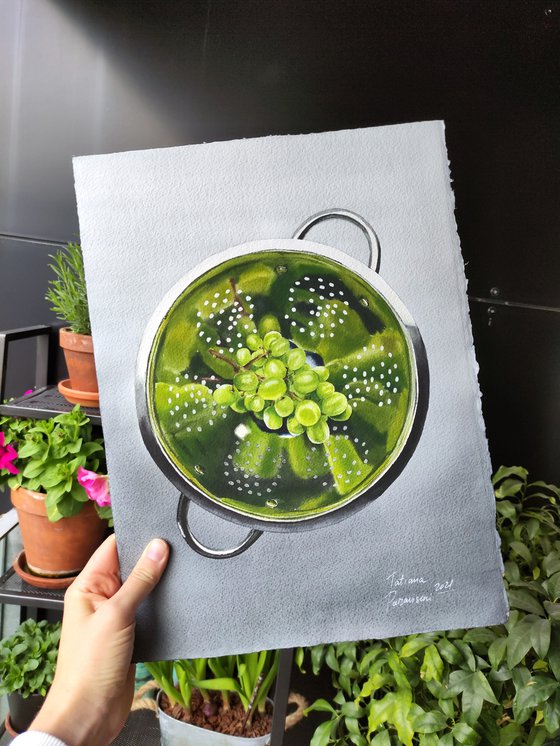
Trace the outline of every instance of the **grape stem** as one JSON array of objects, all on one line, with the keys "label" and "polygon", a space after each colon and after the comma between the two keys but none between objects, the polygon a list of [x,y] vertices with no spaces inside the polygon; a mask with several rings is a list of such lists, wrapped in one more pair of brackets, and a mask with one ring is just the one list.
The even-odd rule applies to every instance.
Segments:
[{"label": "grape stem", "polygon": [[229,280],[234,296],[234,302],[237,301],[241,308],[241,313],[246,316],[250,316],[250,312],[246,307],[239,293],[236,282],[235,278],[231,277]]},{"label": "grape stem", "polygon": [[203,384],[209,381],[214,382],[223,383],[225,379],[222,378],[217,376],[211,375],[209,376],[201,376],[201,380]]},{"label": "grape stem", "polygon": [[219,360],[223,361],[231,365],[236,373],[242,368],[238,364],[231,359],[221,354],[213,348],[209,348],[208,352],[214,357]]}]

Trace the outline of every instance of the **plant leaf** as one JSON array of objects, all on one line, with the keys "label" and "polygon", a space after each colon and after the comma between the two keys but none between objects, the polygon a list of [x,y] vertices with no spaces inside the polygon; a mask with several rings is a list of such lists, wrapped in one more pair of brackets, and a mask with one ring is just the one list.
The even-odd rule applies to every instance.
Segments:
[{"label": "plant leaf", "polygon": [[532,708],[539,706],[544,702],[559,688],[560,684],[556,681],[550,678],[543,676],[534,676],[528,681],[526,685],[518,690],[514,700],[515,704],[519,709]]},{"label": "plant leaf", "polygon": [[419,733],[426,734],[434,733],[445,728],[447,720],[446,716],[441,712],[437,710],[424,712],[413,719],[412,724],[415,731]]},{"label": "plant leaf", "polygon": [[538,619],[531,625],[531,643],[537,654],[541,658],[545,658],[548,652],[550,646],[551,632],[551,623],[549,619]]},{"label": "plant leaf", "polygon": [[332,721],[327,721],[320,724],[316,729],[310,742],[310,746],[327,746],[330,740],[330,733],[332,725]]}]

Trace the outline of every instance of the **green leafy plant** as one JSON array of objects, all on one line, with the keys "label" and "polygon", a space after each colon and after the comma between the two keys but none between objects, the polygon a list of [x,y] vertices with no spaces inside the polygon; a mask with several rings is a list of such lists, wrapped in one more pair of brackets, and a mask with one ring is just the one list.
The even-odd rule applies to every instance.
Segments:
[{"label": "green leafy plant", "polygon": [[233,698],[237,697],[246,713],[245,728],[250,727],[255,711],[263,714],[266,710],[266,701],[271,687],[275,680],[278,668],[278,651],[262,651],[262,652],[214,658],[187,659],[145,663],[146,667],[161,689],[168,697],[172,705],[178,705],[183,709],[186,721],[190,718],[194,694],[198,691],[202,697],[204,713],[209,716],[217,714],[217,707],[215,693],[219,693],[218,700],[224,710],[230,709]]},{"label": "green leafy plant", "polygon": [[61,625],[59,621],[53,625],[45,621],[37,622],[31,618],[20,625],[13,635],[0,642],[0,695],[18,692],[24,699],[34,694],[46,695],[52,683],[56,666]]},{"label": "green leafy plant", "polygon": [[85,280],[82,250],[79,244],[69,242],[65,248],[58,251],[50,257],[54,260],[49,266],[55,274],[55,279],[49,281],[49,288],[45,297],[51,304],[51,310],[55,312],[57,318],[67,322],[72,332],[78,334],[91,335],[91,329]]},{"label": "green leafy plant", "polygon": [[560,731],[560,489],[542,482],[528,482],[526,469],[501,467],[493,478],[497,503],[497,525],[501,538],[505,569],[505,582],[511,610],[508,622],[501,626],[413,635],[391,639],[318,646],[309,650],[313,670],[316,674],[325,666],[330,669],[337,693],[332,702],[317,700],[309,709],[330,715],[316,730],[310,746],[344,745],[367,746],[388,746],[395,744],[427,746],[453,746],[457,744],[499,746],[539,746]]},{"label": "green leafy plant", "polygon": [[[11,469],[0,469],[0,488],[12,488],[23,487],[34,491],[46,493],[46,506],[48,518],[52,521],[78,514],[89,499],[85,490],[78,482],[78,470],[83,468],[96,472],[100,470],[106,471],[104,446],[102,438],[95,436],[89,419],[77,405],[72,411],[46,420],[19,419],[7,416],[0,416],[0,430],[3,434],[4,448],[10,447],[16,451],[18,457],[10,462]],[[100,517],[112,521],[111,507],[95,506]]]}]

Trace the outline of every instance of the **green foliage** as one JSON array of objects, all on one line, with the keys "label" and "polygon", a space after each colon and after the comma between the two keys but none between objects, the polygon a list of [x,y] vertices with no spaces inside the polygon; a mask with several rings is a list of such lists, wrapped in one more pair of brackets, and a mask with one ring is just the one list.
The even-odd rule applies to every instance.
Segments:
[{"label": "green foliage", "polygon": [[501,538],[505,569],[505,580],[511,611],[508,623],[496,627],[428,633],[390,639],[316,646],[307,651],[312,669],[316,674],[325,666],[332,671],[333,684],[337,692],[331,703],[320,699],[307,710],[329,713],[329,718],[317,728],[310,746],[368,746],[389,746],[402,743],[408,746],[453,746],[457,744],[492,746],[538,746],[560,732],[560,489],[542,482],[528,483],[526,469],[501,467],[493,477],[497,504],[497,526]]},{"label": "green foliage", "polygon": [[[46,493],[46,505],[48,518],[52,521],[78,514],[88,500],[86,492],[77,481],[77,473],[79,466],[95,472],[106,472],[104,445],[102,438],[94,437],[90,421],[77,404],[72,411],[46,420],[19,419],[8,416],[0,416],[0,430],[4,432],[6,445],[10,444],[17,450],[18,458],[13,464],[20,472],[13,476],[5,469],[0,471],[0,488],[12,488],[23,487],[34,491]],[[113,523],[110,509],[97,507],[99,515]]]},{"label": "green foliage", "polygon": [[190,712],[192,698],[194,690],[198,690],[206,703],[210,701],[212,692],[220,692],[224,703],[229,704],[232,696],[236,694],[249,716],[247,721],[250,725],[254,711],[264,712],[269,691],[275,680],[278,668],[279,651],[261,651],[263,652],[213,658],[185,659],[170,661],[149,662],[145,664],[148,670],[160,687],[168,696],[172,703],[181,705],[186,712]]},{"label": "green foliage", "polygon": [[26,698],[33,694],[46,695],[52,683],[56,666],[61,626],[60,622],[51,625],[46,621],[37,622],[31,619],[21,624],[13,635],[0,642],[0,695],[17,692]]},{"label": "green foliage", "polygon": [[51,310],[55,312],[57,318],[67,322],[73,332],[79,334],[90,335],[91,331],[82,252],[80,245],[70,242],[64,249],[60,249],[56,254],[50,256],[54,261],[49,266],[55,274],[55,279],[49,281],[49,288],[45,297],[51,304]]}]

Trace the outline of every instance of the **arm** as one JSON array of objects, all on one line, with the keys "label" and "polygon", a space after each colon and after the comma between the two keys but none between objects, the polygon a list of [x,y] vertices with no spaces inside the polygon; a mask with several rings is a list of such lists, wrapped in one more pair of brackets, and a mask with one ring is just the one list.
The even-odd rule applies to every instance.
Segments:
[{"label": "arm", "polygon": [[62,746],[107,746],[120,732],[128,715],[133,697],[135,667],[131,663],[134,638],[135,614],[137,607],[151,592],[159,580],[167,563],[169,551],[167,544],[159,539],[153,540],[147,547],[127,580],[121,584],[115,538],[111,536],[98,549],[82,572],[67,591],[58,661],[54,680],[44,705],[27,733],[15,740],[14,746],[60,746],[59,741],[33,740],[38,733],[49,734],[62,742]]}]

